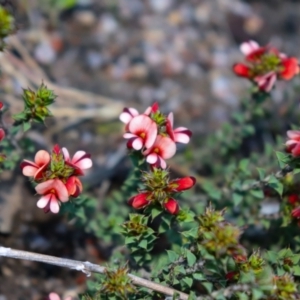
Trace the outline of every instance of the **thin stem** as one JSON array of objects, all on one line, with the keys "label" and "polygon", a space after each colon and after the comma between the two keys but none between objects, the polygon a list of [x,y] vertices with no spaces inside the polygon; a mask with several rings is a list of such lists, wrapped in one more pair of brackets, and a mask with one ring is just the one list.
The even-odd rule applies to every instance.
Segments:
[{"label": "thin stem", "polygon": [[[106,267],[94,264],[87,261],[85,262],[62,258],[47,255],[20,250],[17,250],[0,246],[0,256],[8,257],[18,259],[40,262],[54,265],[64,267],[82,272],[89,276],[93,273],[105,273]],[[181,300],[188,300],[188,295],[171,288],[162,285],[142,278],[131,274],[127,275],[131,278],[133,284],[147,288],[169,296],[173,296],[174,294],[178,294]]]}]

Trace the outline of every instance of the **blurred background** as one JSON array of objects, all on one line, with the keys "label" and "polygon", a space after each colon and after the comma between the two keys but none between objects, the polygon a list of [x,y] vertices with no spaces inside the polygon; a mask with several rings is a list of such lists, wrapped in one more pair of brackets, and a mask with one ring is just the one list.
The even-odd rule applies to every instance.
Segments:
[{"label": "blurred background", "polygon": [[[236,77],[231,70],[232,65],[243,58],[238,45],[245,40],[253,39],[263,45],[271,44],[291,56],[299,57],[300,41],[300,1],[267,0],[263,1],[215,0],[24,0],[16,1],[0,0],[15,16],[17,27],[16,33],[7,40],[8,47],[0,56],[0,96],[13,114],[22,110],[22,88],[36,88],[42,81],[59,96],[52,110],[55,117],[46,121],[47,128],[38,125],[26,135],[36,144],[36,149],[51,149],[55,142],[66,147],[73,153],[77,150],[84,150],[92,154],[94,166],[85,179],[89,193],[101,201],[110,190],[120,185],[126,176],[130,165],[126,158],[126,151],[122,135],[122,126],[117,118],[123,107],[135,107],[142,111],[157,100],[163,112],[174,111],[175,125],[190,127],[200,146],[203,137],[219,128],[236,108],[250,86],[247,81]],[[0,242],[4,246],[99,263],[103,263],[106,258],[97,239],[74,227],[61,216],[46,215],[36,207],[36,197],[30,185],[18,169],[2,173],[0,192]],[[0,300],[44,299],[50,291],[77,294],[85,289],[86,275],[60,268],[31,262],[0,258]],[[285,82],[280,82],[273,95],[273,104],[284,112]],[[12,122],[8,113],[6,122]]]}]

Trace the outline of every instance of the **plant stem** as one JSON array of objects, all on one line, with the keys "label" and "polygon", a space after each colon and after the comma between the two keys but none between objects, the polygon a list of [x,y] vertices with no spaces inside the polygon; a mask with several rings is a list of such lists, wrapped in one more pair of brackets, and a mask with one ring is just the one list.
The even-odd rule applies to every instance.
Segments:
[{"label": "plant stem", "polygon": [[[84,272],[88,277],[93,273],[105,273],[106,267],[94,264],[87,261],[85,262],[57,257],[36,253],[21,250],[17,250],[0,246],[0,256],[8,257],[18,259],[40,262],[54,265],[64,267],[75,270]],[[142,278],[128,273],[128,277],[131,278],[133,284],[147,288],[169,296],[173,296],[174,294],[178,294],[181,300],[188,300],[188,295],[171,288],[162,285]]]}]

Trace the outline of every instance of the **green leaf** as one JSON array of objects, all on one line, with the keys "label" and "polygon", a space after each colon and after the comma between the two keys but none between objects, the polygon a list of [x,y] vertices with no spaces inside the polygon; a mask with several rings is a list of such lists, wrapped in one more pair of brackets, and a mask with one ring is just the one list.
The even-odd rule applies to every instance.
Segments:
[{"label": "green leaf", "polygon": [[280,168],[282,168],[288,163],[289,159],[288,160],[288,155],[282,152],[276,151],[275,153],[277,157]]},{"label": "green leaf", "polygon": [[266,255],[266,259],[267,258],[269,262],[274,263],[276,263],[278,258],[278,253],[275,251],[267,251]]},{"label": "green leaf", "polygon": [[268,180],[268,185],[276,191],[277,191],[280,196],[282,196],[283,190],[283,184],[273,175],[271,175],[269,181]]},{"label": "green leaf", "polygon": [[240,170],[246,173],[248,173],[248,169],[249,161],[248,159],[243,159],[239,162],[239,166],[238,166]]},{"label": "green leaf", "polygon": [[187,258],[188,266],[190,266],[190,267],[194,265],[197,259],[196,257],[191,251],[187,250],[186,253]]},{"label": "green leaf", "polygon": [[147,240],[143,240],[137,245],[140,247],[144,249],[148,249],[147,248],[148,245]]},{"label": "green leaf", "polygon": [[24,122],[23,125],[23,130],[24,132],[28,131],[31,127],[31,123],[29,122]]},{"label": "green leaf", "polygon": [[182,279],[184,283],[185,282],[189,288],[191,287],[193,283],[193,279],[189,277],[186,277]]},{"label": "green leaf", "polygon": [[300,276],[300,266],[298,265],[297,265],[293,267],[293,275],[298,276]]},{"label": "green leaf", "polygon": [[209,282],[202,282],[202,284],[206,289],[209,294],[212,292],[213,284]]},{"label": "green leaf", "polygon": [[179,257],[179,255],[175,252],[171,250],[167,250],[167,252],[169,259],[170,262],[175,262]]},{"label": "green leaf", "polygon": [[265,170],[261,168],[257,168],[257,170],[259,174],[259,179],[262,180],[265,178],[266,174]]},{"label": "green leaf", "polygon": [[162,213],[162,210],[155,207],[154,206],[151,210],[151,214],[152,220],[156,218],[156,217]]},{"label": "green leaf", "polygon": [[264,198],[264,194],[263,194],[262,190],[250,190],[250,194],[255,197],[259,199],[263,199]]},{"label": "green leaf", "polygon": [[233,203],[235,207],[239,205],[242,201],[244,196],[238,193],[233,193],[232,198],[233,196]]},{"label": "green leaf", "polygon": [[205,278],[203,274],[201,273],[193,273],[193,275],[192,275],[195,280],[204,280]]}]

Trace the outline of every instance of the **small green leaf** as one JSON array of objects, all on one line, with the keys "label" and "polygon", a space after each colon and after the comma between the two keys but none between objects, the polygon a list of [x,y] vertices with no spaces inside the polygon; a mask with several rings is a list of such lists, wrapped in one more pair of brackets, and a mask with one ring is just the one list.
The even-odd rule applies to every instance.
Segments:
[{"label": "small green leaf", "polygon": [[255,197],[259,199],[263,199],[264,198],[264,194],[263,194],[262,190],[250,190],[250,194]]},{"label": "small green leaf", "polygon": [[185,277],[184,279],[183,277],[183,280],[187,285],[189,288],[191,287],[193,283],[193,279],[189,277]]},{"label": "small green leaf", "polygon": [[29,122],[24,122],[23,125],[23,130],[24,132],[28,131],[31,127],[31,123]]},{"label": "small green leaf", "polygon": [[194,265],[197,259],[196,257],[191,251],[187,250],[186,253],[187,258],[188,266],[190,266],[190,267]]},{"label": "small green leaf", "polygon": [[280,168],[282,168],[287,164],[289,160],[288,159],[288,155],[282,152],[276,151],[275,153],[277,157]]},{"label": "small green leaf", "polygon": [[242,201],[243,199],[243,195],[242,195],[238,193],[233,193],[232,198],[233,196],[233,202],[234,206],[238,206]]},{"label": "small green leaf", "polygon": [[144,249],[148,249],[147,248],[148,245],[147,240],[143,240],[137,245],[140,247]]},{"label": "small green leaf", "polygon": [[169,259],[170,262],[175,262],[179,257],[179,255],[175,252],[171,250],[167,250],[167,252]]},{"label": "small green leaf", "polygon": [[273,175],[271,175],[269,181],[268,180],[268,185],[276,191],[277,191],[280,196],[282,196],[283,190],[283,184]]},{"label": "small green leaf", "polygon": [[262,180],[265,178],[266,174],[265,170],[261,168],[257,168],[257,170],[259,174],[259,179]]}]

